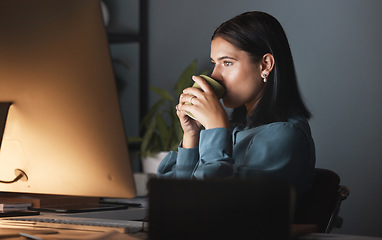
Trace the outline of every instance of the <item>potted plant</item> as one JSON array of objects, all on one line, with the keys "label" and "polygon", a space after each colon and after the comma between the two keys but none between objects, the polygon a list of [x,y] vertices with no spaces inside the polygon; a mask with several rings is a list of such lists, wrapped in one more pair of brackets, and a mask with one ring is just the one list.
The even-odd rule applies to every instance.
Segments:
[{"label": "potted plant", "polygon": [[[134,139],[141,143],[139,152],[138,153],[142,161],[143,171],[149,173],[156,173],[156,170],[160,162],[169,151],[176,150],[182,138],[183,132],[176,113],[175,107],[178,102],[179,97],[183,90],[184,89],[192,85],[192,76],[196,74],[197,62],[195,59],[183,72],[178,79],[173,89],[175,92],[175,96],[170,91],[157,87],[151,86],[150,90],[157,94],[160,98],[151,108],[142,120],[141,123],[141,127],[144,131],[144,134],[142,138]],[[208,71],[204,71],[200,74],[207,74]]]}]

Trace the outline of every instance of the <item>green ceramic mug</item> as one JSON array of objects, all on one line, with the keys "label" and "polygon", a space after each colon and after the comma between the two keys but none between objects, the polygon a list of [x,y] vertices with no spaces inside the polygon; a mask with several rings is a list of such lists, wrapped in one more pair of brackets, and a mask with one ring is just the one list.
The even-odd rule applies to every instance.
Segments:
[{"label": "green ceramic mug", "polygon": [[[217,81],[210,77],[205,75],[200,75],[211,87],[216,95],[219,99],[222,98],[225,92],[225,91],[224,87],[217,82]],[[195,82],[192,87],[194,87],[202,90],[202,89],[199,85],[199,84]],[[187,112],[187,115],[194,119],[196,118],[189,112]],[[192,104],[190,103],[185,103],[188,104]]]}]

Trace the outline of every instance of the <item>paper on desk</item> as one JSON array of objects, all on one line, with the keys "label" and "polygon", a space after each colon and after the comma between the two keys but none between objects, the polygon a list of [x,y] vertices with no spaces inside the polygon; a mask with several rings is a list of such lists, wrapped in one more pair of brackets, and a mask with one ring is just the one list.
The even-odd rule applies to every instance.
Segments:
[{"label": "paper on desk", "polygon": [[89,240],[142,240],[147,239],[145,234],[140,235],[142,236],[133,236],[129,234],[125,234],[117,231],[115,230],[104,232],[88,232],[72,230],[61,230],[60,229],[59,234],[51,235],[35,235],[42,238],[45,240],[76,240],[80,239]]},{"label": "paper on desk", "polygon": [[27,229],[21,228],[0,228],[0,239],[18,237],[20,234],[20,232],[24,232],[25,233],[34,235],[37,234],[41,236],[46,236],[46,234],[57,234],[58,232],[54,230],[48,230],[50,229],[44,230]]}]

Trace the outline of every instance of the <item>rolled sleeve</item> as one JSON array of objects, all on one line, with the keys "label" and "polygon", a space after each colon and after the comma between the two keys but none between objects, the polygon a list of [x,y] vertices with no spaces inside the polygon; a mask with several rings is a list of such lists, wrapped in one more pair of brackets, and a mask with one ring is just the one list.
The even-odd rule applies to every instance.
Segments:
[{"label": "rolled sleeve", "polygon": [[169,152],[166,156],[161,162],[158,168],[157,175],[158,177],[179,178],[191,178],[199,159],[199,151],[198,147],[190,149],[185,149],[181,147],[178,147],[178,152],[173,151]]},{"label": "rolled sleeve", "polygon": [[201,133],[199,145],[200,159],[198,166],[194,174],[195,178],[201,179],[217,177],[228,177],[233,175],[233,166],[234,161],[232,157],[232,133],[228,129],[222,128],[214,128],[216,129],[203,130]]}]

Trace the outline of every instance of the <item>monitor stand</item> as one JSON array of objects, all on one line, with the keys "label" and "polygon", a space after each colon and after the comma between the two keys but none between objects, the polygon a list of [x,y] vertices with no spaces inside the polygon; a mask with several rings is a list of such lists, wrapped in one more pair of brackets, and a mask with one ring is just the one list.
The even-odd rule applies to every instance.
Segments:
[{"label": "monitor stand", "polygon": [[29,207],[28,210],[38,212],[68,213],[75,213],[94,212],[105,211],[120,210],[127,209],[131,204],[103,202],[99,197],[72,196],[66,195],[36,194],[30,193],[18,193],[2,192],[0,195],[0,202],[25,202],[32,203],[32,207]]},{"label": "monitor stand", "polygon": [[[2,142],[5,130],[6,123],[8,115],[9,110],[11,105],[12,105],[12,102],[0,102],[0,152],[1,150]],[[14,182],[21,181],[26,181],[28,178],[24,171],[23,171],[20,169],[15,169],[15,178],[12,180],[10,180],[0,179],[0,183],[3,184],[10,184]]]},{"label": "monitor stand", "polygon": [[10,102],[0,102],[0,149],[1,151],[1,147],[4,131],[9,109],[12,103]]}]

